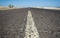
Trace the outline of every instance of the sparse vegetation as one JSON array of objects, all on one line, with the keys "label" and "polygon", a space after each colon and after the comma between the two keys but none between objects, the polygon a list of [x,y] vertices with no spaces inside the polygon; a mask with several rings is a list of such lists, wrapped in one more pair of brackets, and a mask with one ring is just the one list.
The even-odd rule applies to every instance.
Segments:
[{"label": "sparse vegetation", "polygon": [[10,5],[7,7],[12,8],[15,6],[10,4],[8,4]]}]

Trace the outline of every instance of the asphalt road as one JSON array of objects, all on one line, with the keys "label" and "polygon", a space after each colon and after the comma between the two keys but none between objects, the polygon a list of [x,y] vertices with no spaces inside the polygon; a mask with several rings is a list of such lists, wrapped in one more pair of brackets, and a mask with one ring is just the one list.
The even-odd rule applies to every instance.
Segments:
[{"label": "asphalt road", "polygon": [[[1,35],[0,33],[1,38],[17,38],[19,35],[20,38],[24,38],[24,31],[26,23],[27,11],[29,10],[25,9],[18,9],[16,10],[17,9],[13,10],[0,11],[0,24],[1,28],[0,31]],[[1,32],[2,32],[2,33],[1,34]]]},{"label": "asphalt road", "polygon": [[60,11],[52,10],[40,9],[31,9],[32,14],[37,28],[40,35],[40,38],[60,38]]},{"label": "asphalt road", "polygon": [[23,8],[21,9],[7,10],[0,11],[0,38],[24,38],[25,34],[26,23],[27,19],[28,10],[30,10],[32,14],[33,20],[34,18],[35,25],[37,28],[39,35],[40,38],[60,38],[60,11],[58,10],[50,10],[44,9],[32,8],[28,9],[30,8]]}]

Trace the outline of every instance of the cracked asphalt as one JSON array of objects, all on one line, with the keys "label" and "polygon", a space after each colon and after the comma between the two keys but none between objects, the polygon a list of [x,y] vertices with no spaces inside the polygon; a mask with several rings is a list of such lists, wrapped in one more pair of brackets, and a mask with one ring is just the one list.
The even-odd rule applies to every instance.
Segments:
[{"label": "cracked asphalt", "polygon": [[[9,10],[4,10],[0,11],[0,38],[24,38],[25,34],[25,30],[26,26],[27,16],[29,8],[23,8],[19,9],[15,9]],[[52,10],[44,9],[34,8],[30,8],[30,10],[32,14],[32,16],[33,18],[38,31],[40,38],[60,38],[60,10]]]}]

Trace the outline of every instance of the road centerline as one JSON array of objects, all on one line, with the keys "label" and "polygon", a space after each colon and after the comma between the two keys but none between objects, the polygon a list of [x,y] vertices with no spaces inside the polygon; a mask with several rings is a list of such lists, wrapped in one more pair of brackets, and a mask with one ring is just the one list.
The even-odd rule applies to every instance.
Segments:
[{"label": "road centerline", "polygon": [[23,38],[40,38],[39,35],[39,34],[35,25],[32,15],[30,10],[28,10],[27,20],[26,25],[25,33],[25,37]]}]

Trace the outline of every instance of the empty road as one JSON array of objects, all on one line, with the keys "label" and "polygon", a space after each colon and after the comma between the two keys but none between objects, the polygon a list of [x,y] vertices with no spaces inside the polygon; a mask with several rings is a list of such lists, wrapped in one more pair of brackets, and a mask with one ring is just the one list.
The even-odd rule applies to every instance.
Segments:
[{"label": "empty road", "polygon": [[[22,9],[2,10],[2,11],[0,11],[0,38],[60,38],[60,10],[47,10],[47,9],[39,9],[39,8],[21,8]],[[30,32],[30,30],[33,31],[33,33],[32,32]],[[29,22],[31,22],[31,24]],[[30,26],[28,24],[30,24]],[[30,29],[29,31],[28,29]],[[27,36],[26,34],[28,34]],[[28,33],[25,32],[28,32]],[[29,18],[31,18],[29,19]],[[31,34],[29,35],[29,34]],[[29,15],[30,15],[30,16]],[[30,20],[30,21],[29,20]],[[31,28],[31,29],[30,28]],[[29,32],[30,32],[30,33]],[[28,33],[29,33],[29,34]],[[34,37],[35,36],[35,37]]]}]

